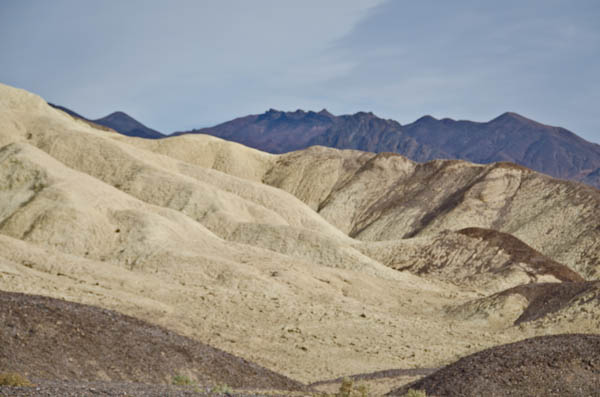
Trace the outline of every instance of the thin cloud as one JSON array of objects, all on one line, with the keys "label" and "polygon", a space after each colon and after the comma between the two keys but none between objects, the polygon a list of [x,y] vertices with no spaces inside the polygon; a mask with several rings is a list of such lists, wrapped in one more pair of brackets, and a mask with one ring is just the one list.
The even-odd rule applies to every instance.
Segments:
[{"label": "thin cloud", "polygon": [[[388,1],[372,10],[348,35],[337,41],[332,49],[341,59],[355,62],[352,72],[328,81],[330,91],[344,91],[346,98],[361,98],[361,102],[368,101],[385,116],[397,118],[405,122],[414,120],[423,114],[430,113],[443,117],[467,118],[487,120],[506,110],[517,111],[547,123],[563,125],[596,141],[600,141],[595,105],[591,95],[600,89],[600,81],[596,71],[600,69],[600,24],[600,5],[593,1],[573,3],[557,1],[505,2],[500,3],[468,1],[454,2],[406,2]],[[588,106],[583,105],[583,96],[588,96]],[[354,106],[350,100],[346,106]]]},{"label": "thin cloud", "polygon": [[486,120],[510,109],[545,123],[562,125],[594,141],[600,141],[600,124],[596,116],[600,89],[600,23],[600,3],[590,0],[571,2],[555,0],[484,2],[469,0],[446,2],[426,0],[420,2],[340,0],[295,3],[263,0],[252,1],[166,1],[84,2],[73,0],[41,1],[27,0],[0,4],[0,81],[27,89],[90,117],[99,117],[115,110],[124,110],[151,127],[167,132],[205,126],[272,107],[282,109],[326,109],[339,114],[365,110],[406,123],[426,114],[444,117]]}]

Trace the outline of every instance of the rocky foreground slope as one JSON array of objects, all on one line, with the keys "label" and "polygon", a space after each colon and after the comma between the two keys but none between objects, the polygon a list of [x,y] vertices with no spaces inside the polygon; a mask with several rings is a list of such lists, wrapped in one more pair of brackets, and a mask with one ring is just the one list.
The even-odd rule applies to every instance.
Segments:
[{"label": "rocky foreground slope", "polygon": [[[436,161],[419,165],[401,156],[319,148],[275,156],[209,136],[191,135],[154,140],[127,137],[68,116],[32,94],[0,84],[0,290],[43,295],[119,311],[254,362],[303,383],[389,369],[438,368],[476,351],[534,336],[568,332],[597,333],[600,316],[594,288],[582,290],[561,304],[559,310],[531,312],[547,294],[510,290],[526,285],[586,285],[599,277],[600,191],[580,184],[556,180],[505,162],[482,166],[460,161]],[[514,322],[523,315],[534,320]]]},{"label": "rocky foreground slope", "polygon": [[96,380],[147,383],[172,383],[174,377],[180,376],[204,386],[216,386],[224,384],[237,388],[244,387],[257,389],[298,390],[306,389],[301,384],[247,361],[162,328],[112,311],[40,296],[0,292],[0,345],[0,367],[4,371],[17,372],[27,377],[73,381],[92,381]]},{"label": "rocky foreground slope", "polygon": [[591,335],[571,334],[539,337],[482,351],[464,358],[416,382],[390,392],[388,396],[403,396],[410,388],[425,391],[432,396],[457,397],[466,397],[487,396],[492,397],[525,396],[546,396],[551,397],[574,396],[600,396],[600,335]]}]

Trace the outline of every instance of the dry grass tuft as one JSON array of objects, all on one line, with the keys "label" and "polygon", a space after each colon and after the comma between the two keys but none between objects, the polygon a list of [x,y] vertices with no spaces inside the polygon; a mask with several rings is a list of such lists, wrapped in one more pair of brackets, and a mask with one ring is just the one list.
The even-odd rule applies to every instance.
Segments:
[{"label": "dry grass tuft", "polygon": [[26,378],[18,373],[0,373],[0,386],[19,387],[30,387],[34,385]]}]

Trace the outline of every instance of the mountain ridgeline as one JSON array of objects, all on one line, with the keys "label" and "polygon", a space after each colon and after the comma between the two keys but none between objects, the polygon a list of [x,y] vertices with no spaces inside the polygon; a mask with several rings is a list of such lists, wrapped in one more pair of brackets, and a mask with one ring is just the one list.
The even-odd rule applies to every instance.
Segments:
[{"label": "mountain ridgeline", "polygon": [[[512,112],[507,112],[488,122],[475,122],[466,120],[438,119],[431,116],[424,116],[412,123],[403,125],[394,120],[379,118],[371,112],[359,112],[352,115],[336,116],[324,109],[318,112],[299,110],[288,112],[271,109],[262,114],[240,117],[213,127],[176,132],[169,136],[189,134],[206,134],[231,141],[274,154],[283,154],[317,145],[340,149],[352,149],[377,153],[386,152],[397,153],[417,162],[425,162],[437,159],[458,159],[483,164],[498,162],[512,162],[557,178],[575,180],[600,189],[600,145],[587,141],[566,129],[542,124]],[[116,112],[96,120],[89,119],[69,109],[51,104],[52,106],[89,123],[110,128],[124,135],[152,139],[164,138],[168,136],[147,127],[123,112]]]},{"label": "mountain ridgeline", "polygon": [[325,110],[318,112],[297,110],[293,112],[284,112],[271,109],[263,114],[242,117],[208,128],[176,133],[174,135],[189,133],[202,133],[237,142],[260,150],[278,154],[303,149],[316,144],[341,149],[352,149],[374,152],[391,152],[401,154],[415,161],[423,162],[438,159],[459,159],[484,164],[502,161],[512,162],[555,177],[580,181],[600,188],[600,145],[589,142],[564,128],[545,125],[516,114],[508,112],[488,122],[477,122],[425,116],[412,123],[403,125],[393,120],[380,118],[371,113],[361,112],[351,115],[335,116]]}]

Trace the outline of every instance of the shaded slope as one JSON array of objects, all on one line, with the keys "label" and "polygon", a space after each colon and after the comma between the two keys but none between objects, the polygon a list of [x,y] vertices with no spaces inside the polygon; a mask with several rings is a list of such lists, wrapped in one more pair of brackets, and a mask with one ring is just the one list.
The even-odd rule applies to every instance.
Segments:
[{"label": "shaded slope", "polygon": [[5,371],[17,371],[29,377],[52,379],[130,381],[149,383],[170,383],[175,374],[184,374],[204,385],[225,383],[234,387],[262,388],[288,390],[300,390],[304,387],[299,383],[235,356],[164,329],[113,311],[40,296],[0,292],[0,367]]},{"label": "shaded slope", "polygon": [[[120,397],[124,396],[133,397],[200,397],[215,396],[212,392],[200,393],[197,388],[189,387],[181,387],[170,385],[133,383],[129,382],[85,381],[45,380],[35,379],[35,387],[20,387],[0,386],[0,396],[7,397],[52,397],[56,396],[67,397]],[[244,393],[244,397],[252,397],[256,395]]]},{"label": "shaded slope", "polygon": [[538,337],[485,350],[463,358],[431,375],[411,384],[393,391],[387,395],[400,396],[406,393],[409,388],[425,390],[428,395],[454,397],[488,396],[492,397],[515,396],[600,396],[600,335],[566,334],[562,335]]}]

